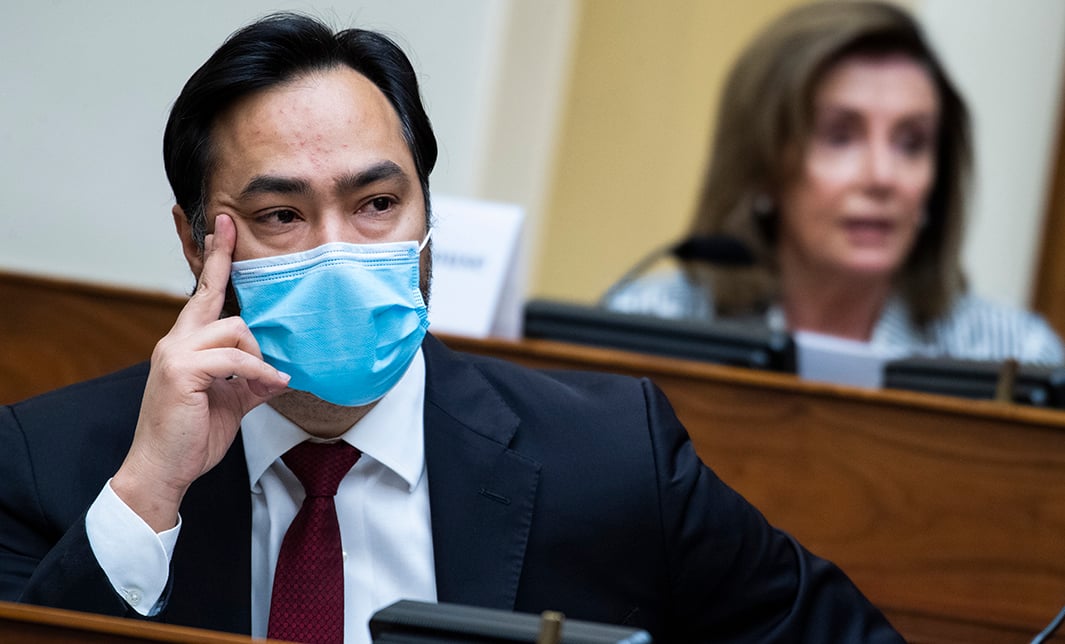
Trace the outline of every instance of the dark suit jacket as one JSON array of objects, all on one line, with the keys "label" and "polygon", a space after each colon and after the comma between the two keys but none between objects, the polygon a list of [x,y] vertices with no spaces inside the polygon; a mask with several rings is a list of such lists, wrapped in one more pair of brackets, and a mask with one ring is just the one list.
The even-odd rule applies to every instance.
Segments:
[{"label": "dark suit jacket", "polygon": [[[664,396],[649,381],[592,373],[534,371],[496,360],[454,353],[429,336],[423,345],[426,361],[425,436],[438,600],[529,612],[556,609],[573,618],[634,625],[648,629],[657,642],[746,641],[885,642],[902,640],[835,566],[809,554],[790,537],[768,525],[761,515],[700,462]],[[117,470],[131,442],[147,371],[142,365],[0,409],[0,598],[114,615],[134,615],[111,586],[93,556],[85,534],[84,513],[106,480]],[[182,504],[183,527],[173,558],[167,604],[158,620],[246,634],[250,628],[250,494],[242,443],[238,438],[221,463],[192,486]]]}]

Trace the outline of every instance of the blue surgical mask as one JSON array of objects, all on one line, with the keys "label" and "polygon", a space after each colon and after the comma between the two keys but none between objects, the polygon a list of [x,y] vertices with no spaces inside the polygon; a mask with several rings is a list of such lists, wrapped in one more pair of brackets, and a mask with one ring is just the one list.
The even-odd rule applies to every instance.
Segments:
[{"label": "blue surgical mask", "polygon": [[426,306],[419,288],[419,254],[429,240],[428,234],[425,241],[372,244],[331,243],[303,252],[232,263],[231,282],[241,307],[241,315],[255,336],[266,362],[291,376],[289,387],[307,392],[336,405],[361,406],[379,399],[399,381],[416,355],[429,324]]}]

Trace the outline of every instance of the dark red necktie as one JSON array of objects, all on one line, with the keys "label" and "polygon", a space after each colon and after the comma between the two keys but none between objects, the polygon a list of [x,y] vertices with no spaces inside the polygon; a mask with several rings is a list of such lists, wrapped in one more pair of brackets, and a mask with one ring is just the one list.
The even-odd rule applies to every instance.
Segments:
[{"label": "dark red necktie", "polygon": [[329,444],[305,442],[294,447],[282,456],[284,462],[300,481],[306,493],[305,500],[288,529],[282,542],[275,571],[267,637],[311,644],[342,643],[344,639],[344,575],[342,546],[334,499],[339,483],[362,454],[344,441]]}]

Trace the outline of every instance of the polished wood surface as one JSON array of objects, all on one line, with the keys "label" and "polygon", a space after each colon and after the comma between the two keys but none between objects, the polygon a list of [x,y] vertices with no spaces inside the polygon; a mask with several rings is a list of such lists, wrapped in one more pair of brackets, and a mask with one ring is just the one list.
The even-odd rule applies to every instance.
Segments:
[{"label": "polished wood surface", "polygon": [[453,348],[494,355],[535,367],[604,370],[650,377],[669,397],[701,457],[728,483],[761,509],[772,523],[790,532],[814,552],[838,563],[912,642],[1028,642],[1065,603],[1065,413],[991,402],[970,401],[908,392],[862,390],[801,381],[791,376],[540,341],[516,343],[450,339]]},{"label": "polished wood surface", "polygon": [[173,643],[238,644],[277,642],[276,640],[253,640],[249,637],[193,628],[160,624],[145,621],[126,619],[4,602],[0,602],[0,642],[16,644],[127,644]]},{"label": "polished wood surface", "polygon": [[[650,377],[668,394],[702,458],[727,482],[759,507],[773,523],[797,536],[811,550],[838,563],[912,642],[1026,642],[1051,619],[1065,599],[1065,412],[904,392],[862,390],[800,381],[792,376],[541,341],[510,342],[444,338],[455,349],[496,356],[537,367],[600,370]],[[184,299],[0,274],[0,403],[12,401],[145,359],[176,317]]]},{"label": "polished wood surface", "polygon": [[184,298],[6,273],[0,273],[0,404],[11,403],[51,389],[108,373],[149,358],[156,342],[168,331],[185,302]]}]

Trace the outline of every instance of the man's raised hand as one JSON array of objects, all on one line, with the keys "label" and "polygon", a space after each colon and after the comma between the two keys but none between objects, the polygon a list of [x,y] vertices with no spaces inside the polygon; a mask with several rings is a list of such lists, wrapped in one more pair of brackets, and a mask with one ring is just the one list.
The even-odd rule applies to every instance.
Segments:
[{"label": "man's raised hand", "polygon": [[224,305],[236,235],[234,223],[227,215],[218,215],[214,221],[215,231],[205,239],[205,254],[197,288],[170,331],[155,346],[132,448],[110,484],[118,496],[158,532],[175,526],[180,502],[189,485],[219,462],[229,448],[244,414],[286,389],[289,377],[265,362],[250,330],[239,316],[219,318]]}]

